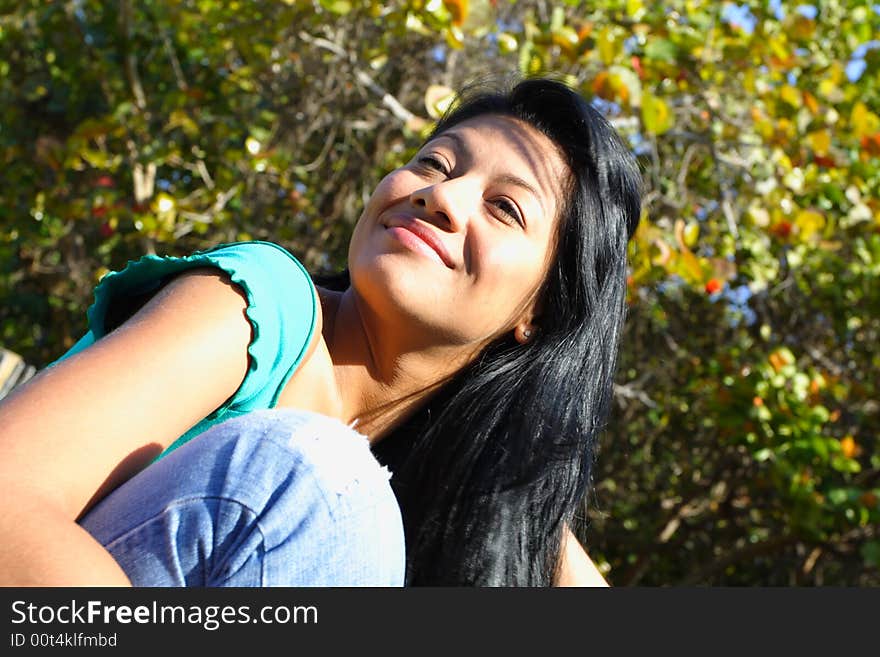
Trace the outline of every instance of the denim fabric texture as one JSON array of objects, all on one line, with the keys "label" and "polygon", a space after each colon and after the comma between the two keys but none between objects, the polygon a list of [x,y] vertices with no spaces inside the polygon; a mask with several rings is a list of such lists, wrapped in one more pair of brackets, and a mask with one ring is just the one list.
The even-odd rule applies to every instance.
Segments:
[{"label": "denim fabric texture", "polygon": [[333,418],[294,409],[274,409],[254,412],[220,423],[156,462],[106,496],[79,523],[109,551],[136,586],[403,586],[405,564],[404,537],[399,508],[389,482],[390,473],[373,458],[366,437]]}]

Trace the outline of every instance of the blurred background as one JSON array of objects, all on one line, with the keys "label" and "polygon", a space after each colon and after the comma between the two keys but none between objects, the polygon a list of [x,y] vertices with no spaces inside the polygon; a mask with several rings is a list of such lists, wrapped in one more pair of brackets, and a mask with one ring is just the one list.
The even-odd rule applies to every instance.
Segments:
[{"label": "blurred background", "polygon": [[343,268],[349,234],[365,200],[380,177],[409,158],[459,85],[492,75],[553,73],[584,93],[628,140],[641,163],[646,185],[643,220],[630,248],[629,310],[612,415],[601,443],[593,491],[584,503],[579,537],[612,585],[879,585],[880,581],[880,397],[880,35],[880,4],[839,0],[818,2],[598,1],[418,0],[402,2],[347,0],[65,0],[0,0],[0,343],[38,369],[57,357],[83,333],[92,289],[104,274],[147,252],[178,255],[226,241],[265,239],[285,245],[315,273]]}]

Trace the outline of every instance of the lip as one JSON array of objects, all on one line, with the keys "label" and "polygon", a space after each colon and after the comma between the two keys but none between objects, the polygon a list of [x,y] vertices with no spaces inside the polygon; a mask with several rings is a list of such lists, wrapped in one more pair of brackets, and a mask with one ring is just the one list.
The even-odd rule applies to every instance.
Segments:
[{"label": "lip", "polygon": [[439,236],[423,222],[414,217],[400,216],[395,216],[385,223],[386,230],[398,228],[408,232],[415,236],[418,240],[432,250],[448,268],[455,269],[454,261]]}]

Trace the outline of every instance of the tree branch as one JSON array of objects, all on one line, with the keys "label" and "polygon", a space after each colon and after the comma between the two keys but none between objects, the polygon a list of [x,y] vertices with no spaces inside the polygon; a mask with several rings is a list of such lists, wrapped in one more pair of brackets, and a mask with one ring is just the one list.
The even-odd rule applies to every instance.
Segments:
[{"label": "tree branch", "polygon": [[395,117],[412,129],[417,130],[428,124],[428,120],[418,116],[409,110],[395,97],[379,85],[362,69],[357,67],[355,56],[329,40],[319,37],[315,37],[301,30],[298,36],[307,42],[317,47],[328,51],[352,64],[356,80],[362,85],[381,98],[382,102],[391,112]]},{"label": "tree branch", "polygon": [[735,563],[756,557],[774,553],[799,541],[799,537],[792,535],[785,535],[753,544],[749,544],[729,551],[710,563],[700,566],[678,584],[682,586],[692,586],[707,580],[716,573]]},{"label": "tree branch", "polygon": [[142,111],[146,108],[146,99],[137,69],[137,57],[131,46],[131,42],[133,33],[131,0],[121,0],[119,21],[125,49],[124,64],[125,71],[137,108]]}]

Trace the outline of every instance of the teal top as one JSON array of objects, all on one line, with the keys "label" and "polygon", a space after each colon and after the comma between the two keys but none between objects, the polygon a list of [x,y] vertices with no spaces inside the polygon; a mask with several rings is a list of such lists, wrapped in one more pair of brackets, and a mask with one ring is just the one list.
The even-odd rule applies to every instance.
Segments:
[{"label": "teal top", "polygon": [[163,452],[163,456],[218,423],[252,411],[276,407],[280,393],[305,356],[316,327],[318,299],[316,290],[306,269],[293,255],[279,245],[261,240],[225,244],[184,257],[147,255],[135,261],[129,261],[123,270],[106,274],[94,291],[94,302],[87,312],[89,330],[58,362],[84,349],[106,335],[105,318],[112,303],[154,293],[172,276],[190,268],[210,266],[226,272],[232,281],[244,291],[247,299],[246,315],[252,327],[252,338],[248,348],[249,361],[247,373],[237,391],[221,406],[190,429]]}]

